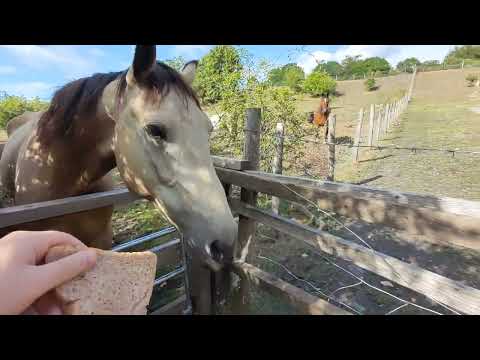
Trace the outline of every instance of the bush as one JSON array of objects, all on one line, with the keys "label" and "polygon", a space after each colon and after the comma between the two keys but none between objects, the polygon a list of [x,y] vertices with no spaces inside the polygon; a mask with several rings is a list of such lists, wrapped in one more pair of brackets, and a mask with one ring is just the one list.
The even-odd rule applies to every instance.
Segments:
[{"label": "bush", "polygon": [[313,96],[326,96],[329,94],[334,93],[336,88],[336,84],[335,80],[331,77],[324,71],[313,71],[305,80],[303,86],[303,90],[307,93]]},{"label": "bush", "polygon": [[41,101],[39,98],[30,99],[30,100],[23,97],[17,96],[12,96],[5,93],[0,95],[0,129],[4,129],[9,120],[27,111],[38,111],[46,109],[48,106],[48,102]]},{"label": "bush", "polygon": [[296,92],[301,91],[301,85],[305,77],[303,69],[295,64],[291,63],[281,67],[272,69],[268,74],[268,80],[271,85],[276,86],[288,86],[292,90]]},{"label": "bush", "polygon": [[376,82],[374,78],[370,78],[364,81],[365,90],[366,89],[368,91],[373,91],[377,89]]},{"label": "bush", "polygon": [[466,77],[466,79],[468,86],[474,86],[474,83],[479,79],[478,75],[474,74],[468,74]]},{"label": "bush", "polygon": [[236,47],[228,45],[220,45],[214,47],[209,53],[200,60],[198,69],[193,86],[204,104],[212,104],[221,100],[224,94],[225,90],[230,91],[236,91],[240,85],[242,69],[243,69],[242,60],[242,54]]},{"label": "bush", "polygon": [[246,109],[252,107],[260,108],[262,115],[261,157],[260,161],[261,169],[265,171],[271,171],[272,161],[275,154],[275,129],[278,122],[284,122],[285,133],[289,136],[284,140],[284,170],[287,171],[296,165],[304,156],[303,139],[306,135],[318,136],[320,131],[317,127],[306,126],[305,115],[297,110],[295,92],[286,86],[280,87],[272,86],[267,75],[272,73],[268,71],[269,65],[264,68],[251,63],[251,68],[247,68],[239,74],[243,86],[236,88],[224,87],[222,99],[210,107],[211,111],[217,114],[220,118],[215,132],[211,140],[211,148],[212,154],[219,155],[238,156],[242,154],[244,138],[245,114]]},{"label": "bush", "polygon": [[412,57],[406,59],[402,61],[397,64],[397,70],[402,72],[413,73],[415,67],[417,67],[422,64],[421,63],[417,58]]}]

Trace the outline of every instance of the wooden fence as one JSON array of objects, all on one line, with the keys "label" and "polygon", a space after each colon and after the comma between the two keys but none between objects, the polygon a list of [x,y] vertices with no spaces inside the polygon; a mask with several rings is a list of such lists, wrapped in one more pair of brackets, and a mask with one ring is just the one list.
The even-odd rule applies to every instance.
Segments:
[{"label": "wooden fence", "polygon": [[[351,314],[348,310],[313,295],[250,264],[249,249],[255,240],[255,223],[262,223],[290,236],[319,251],[348,261],[356,266],[424,295],[463,314],[480,314],[480,290],[468,286],[435,273],[323,231],[303,225],[257,206],[257,194],[261,193],[302,204],[313,203],[322,209],[370,223],[387,225],[411,234],[422,234],[440,242],[468,247],[480,251],[480,202],[391,191],[328,181],[320,181],[258,171],[261,112],[257,109],[249,109],[247,114],[244,155],[244,160],[213,158],[217,173],[227,192],[233,213],[239,215],[239,251],[233,269],[241,278],[243,302],[250,286],[258,286],[293,305],[302,314]],[[28,205],[0,209],[0,227],[111,205],[126,204],[139,198],[125,189],[117,189],[108,192],[92,194]],[[119,245],[115,250],[124,251],[168,233],[172,234],[175,230],[171,228]],[[188,300],[188,293],[156,311],[152,314],[179,314]],[[160,255],[181,245],[180,238],[175,238],[151,250]],[[161,284],[184,272],[184,265],[180,265],[176,270],[156,280],[156,284]],[[233,198],[230,194],[232,184],[241,188],[240,198]],[[215,311],[216,305],[213,299],[211,314]],[[159,265],[163,265],[164,259],[159,259]]]}]

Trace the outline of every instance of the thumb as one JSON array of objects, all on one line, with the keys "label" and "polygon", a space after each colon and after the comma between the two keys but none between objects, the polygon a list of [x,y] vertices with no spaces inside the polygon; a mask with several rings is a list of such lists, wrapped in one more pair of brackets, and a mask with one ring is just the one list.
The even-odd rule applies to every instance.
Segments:
[{"label": "thumb", "polygon": [[96,252],[92,249],[88,249],[79,251],[71,255],[62,258],[53,262],[43,265],[37,266],[35,275],[38,294],[43,294],[55,288],[92,268],[96,262]]}]

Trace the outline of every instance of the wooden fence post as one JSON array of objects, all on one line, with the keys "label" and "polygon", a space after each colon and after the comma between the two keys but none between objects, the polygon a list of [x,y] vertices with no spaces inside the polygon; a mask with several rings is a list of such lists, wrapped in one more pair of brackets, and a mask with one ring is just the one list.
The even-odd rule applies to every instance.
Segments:
[{"label": "wooden fence post", "polygon": [[396,120],[398,123],[399,115],[399,100],[397,100],[396,103],[396,112],[395,114]]},{"label": "wooden fence post", "polygon": [[355,137],[353,151],[352,155],[354,163],[358,163],[359,146],[361,142],[361,135],[364,112],[364,110],[365,109],[361,108],[359,114],[358,123],[357,125]]},{"label": "wooden fence post", "polygon": [[414,71],[412,75],[411,82],[408,93],[408,102],[412,101],[411,100],[414,84],[415,79],[417,71],[417,67],[415,65]]},{"label": "wooden fence post", "polygon": [[380,133],[382,125],[382,112],[383,104],[380,104],[379,107],[377,117],[376,125],[375,140],[375,144],[379,145],[378,144],[378,142],[380,138]]},{"label": "wooden fence post", "polygon": [[[283,166],[283,153],[284,131],[284,127],[283,123],[277,123],[276,128],[276,151],[274,159],[272,168],[274,174],[282,174]],[[272,210],[275,214],[279,213],[280,202],[280,198],[272,196]]]},{"label": "wooden fence post", "polygon": [[[246,110],[245,135],[243,154],[243,159],[250,162],[249,170],[259,170],[260,160],[260,143],[261,121],[261,110],[258,108],[250,108]],[[254,240],[256,229],[256,222],[239,214],[238,231],[238,237],[236,245],[235,254],[236,259],[242,261],[246,261],[250,245]],[[242,314],[247,312],[250,295],[250,283],[248,278],[242,277],[240,280],[240,287],[238,292],[232,300],[232,307],[236,313]],[[256,206],[257,200],[257,193],[246,189],[242,187],[240,197],[242,201],[251,205]]]},{"label": "wooden fence post", "polygon": [[371,146],[372,146],[373,142],[374,128],[374,123],[375,109],[375,105],[371,103],[370,110],[369,128],[369,132],[368,145]]},{"label": "wooden fence post", "polygon": [[[250,161],[250,170],[259,170],[260,156],[260,136],[261,110],[258,108],[249,108],[246,112],[245,133],[244,150],[243,159]],[[255,231],[255,222],[245,217],[239,217],[239,228],[237,256],[246,259],[249,244],[253,239]],[[243,188],[241,190],[241,200],[251,205],[256,205],[257,193]]]},{"label": "wooden fence post", "polygon": [[336,116],[335,114],[331,114],[328,119],[328,151],[329,149],[328,165],[329,173],[328,171],[327,181],[334,181],[335,159],[335,132],[336,120]]},{"label": "wooden fence post", "polygon": [[385,119],[386,125],[385,123],[386,129],[386,131],[387,133],[390,128],[390,121],[391,105],[392,104],[388,103],[386,108]]},{"label": "wooden fence post", "polygon": [[388,128],[388,116],[389,106],[388,102],[385,106],[383,117],[383,121],[382,134],[385,136],[387,134]]}]

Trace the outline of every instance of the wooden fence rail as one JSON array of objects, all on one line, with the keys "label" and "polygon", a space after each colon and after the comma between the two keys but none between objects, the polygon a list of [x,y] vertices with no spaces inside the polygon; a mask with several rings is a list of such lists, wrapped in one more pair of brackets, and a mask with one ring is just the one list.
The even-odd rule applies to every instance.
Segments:
[{"label": "wooden fence rail", "polygon": [[232,184],[267,194],[303,204],[308,204],[312,202],[322,209],[334,212],[341,215],[371,223],[381,224],[406,231],[407,233],[425,235],[437,242],[464,246],[476,250],[480,250],[480,202],[445,197],[441,198],[432,196],[370,188],[365,186],[346,184],[273,174],[260,172],[248,171],[239,172],[226,169],[217,168],[217,173],[222,182]]},{"label": "wooden fence rail", "polygon": [[286,282],[250,264],[242,262],[237,262],[234,267],[234,271],[238,273],[242,278],[247,277],[250,282],[258,286],[273,295],[282,298],[292,305],[303,314],[314,315],[350,315],[352,314],[324,300],[310,294],[305,291]]},{"label": "wooden fence rail", "polygon": [[[219,178],[224,182],[298,202],[304,202],[305,198],[318,204],[321,208],[376,223],[387,223],[399,226],[412,224],[404,218],[416,219],[420,216],[424,217],[425,226],[430,226],[430,234],[439,235],[444,232],[450,243],[458,243],[459,234],[469,222],[471,229],[465,233],[464,245],[478,249],[480,244],[480,203],[471,201],[381,190],[360,186],[270,174],[254,171],[241,171],[216,167]],[[459,310],[467,314],[480,313],[480,303],[479,290],[468,287],[428,271],[326,233],[312,230],[272,214],[268,214],[248,204],[231,199],[231,209],[247,219],[265,222],[280,231],[285,232],[323,251],[349,260],[359,266],[382,276],[401,285],[425,294],[435,300]],[[125,189],[117,189],[109,192],[93,194],[22,206],[0,209],[0,227],[104,206],[108,204],[122,204],[139,198]],[[290,293],[291,288],[268,276],[259,275],[261,286],[283,288],[296,304],[305,310],[313,303],[296,290]],[[315,302],[312,313],[325,313],[329,311],[324,309],[322,303]],[[247,272],[261,274],[246,265]],[[439,221],[443,222],[443,227],[437,228]],[[402,218],[403,222],[393,220]],[[465,241],[468,234],[469,241]]]},{"label": "wooden fence rail", "polygon": [[314,248],[348,261],[362,268],[427,296],[436,301],[468,314],[480,314],[480,290],[470,287],[414,265],[406,263],[395,258],[322,231],[311,228],[241,202],[237,200],[232,200],[232,208],[238,213],[251,218],[302,241]]}]

